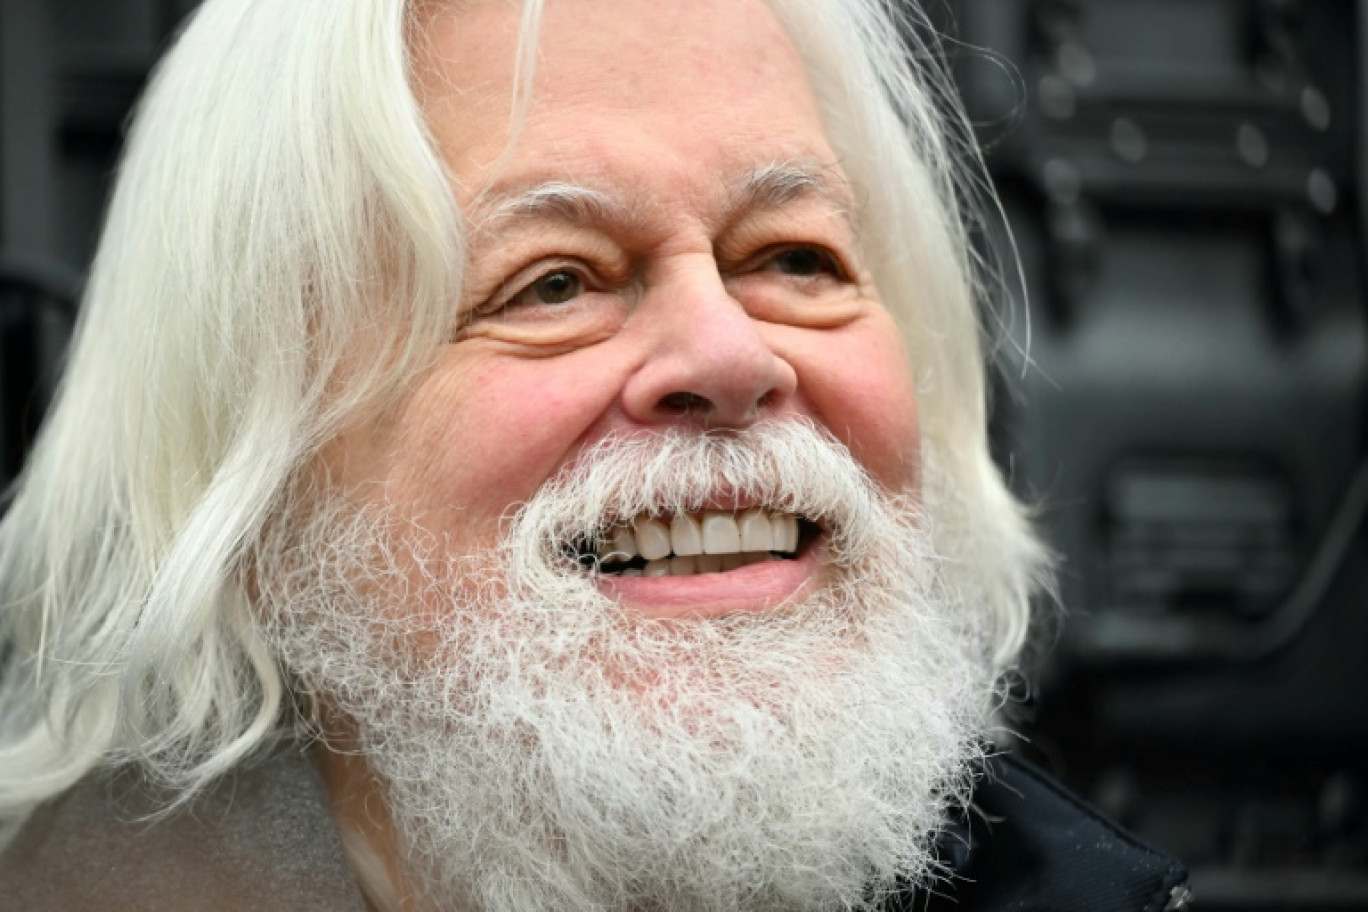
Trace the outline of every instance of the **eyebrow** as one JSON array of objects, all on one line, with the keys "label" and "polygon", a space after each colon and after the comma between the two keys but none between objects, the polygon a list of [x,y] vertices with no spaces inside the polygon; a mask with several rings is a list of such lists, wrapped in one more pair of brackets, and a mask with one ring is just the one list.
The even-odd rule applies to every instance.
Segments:
[{"label": "eyebrow", "polygon": [[511,221],[546,219],[574,222],[615,222],[632,221],[633,214],[627,206],[602,191],[563,181],[547,181],[507,192],[497,192],[481,199],[475,206],[475,224],[482,231],[491,230]]},{"label": "eyebrow", "polygon": [[811,197],[823,199],[844,214],[848,214],[850,203],[847,188],[842,180],[833,181],[831,175],[832,167],[814,162],[783,161],[770,163],[750,171],[737,188],[738,209],[751,208],[776,209],[796,200]]},{"label": "eyebrow", "polygon": [[[480,198],[473,208],[471,224],[477,232],[484,234],[516,222],[546,220],[580,223],[631,225],[643,223],[645,215],[640,206],[631,204],[595,188],[560,180],[551,180],[494,191]],[[730,190],[730,212],[739,213],[753,210],[772,211],[804,199],[815,198],[826,202],[855,230],[849,189],[844,180],[832,177],[832,166],[805,160],[772,162],[750,170]]]}]

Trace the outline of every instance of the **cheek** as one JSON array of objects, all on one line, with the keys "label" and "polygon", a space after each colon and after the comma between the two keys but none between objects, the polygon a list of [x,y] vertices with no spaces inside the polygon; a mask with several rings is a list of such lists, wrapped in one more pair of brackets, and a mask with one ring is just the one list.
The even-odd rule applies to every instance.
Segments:
[{"label": "cheek", "polygon": [[890,323],[828,339],[813,348],[800,371],[800,385],[819,420],[850,448],[855,458],[881,483],[893,490],[916,490],[920,482],[920,441],[916,391],[907,356],[895,328]]},{"label": "cheek", "polygon": [[414,393],[400,421],[402,430],[395,438],[390,460],[389,497],[405,504],[430,527],[447,532],[458,540],[489,540],[510,507],[526,499],[563,464],[605,405],[583,371],[554,359],[466,358],[439,365],[430,378]]}]

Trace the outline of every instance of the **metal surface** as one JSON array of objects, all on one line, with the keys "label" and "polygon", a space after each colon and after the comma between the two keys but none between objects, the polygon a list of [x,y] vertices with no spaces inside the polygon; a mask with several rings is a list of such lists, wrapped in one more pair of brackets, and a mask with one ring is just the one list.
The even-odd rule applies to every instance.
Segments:
[{"label": "metal surface", "polygon": [[[0,4],[0,252],[8,259],[44,260],[52,256],[56,214],[54,173],[57,154],[52,69],[45,4],[40,0],[7,0]],[[34,426],[32,403],[44,394],[40,380],[55,349],[48,323],[32,310],[33,291],[10,281],[0,285],[0,461],[0,481],[17,469]]]}]

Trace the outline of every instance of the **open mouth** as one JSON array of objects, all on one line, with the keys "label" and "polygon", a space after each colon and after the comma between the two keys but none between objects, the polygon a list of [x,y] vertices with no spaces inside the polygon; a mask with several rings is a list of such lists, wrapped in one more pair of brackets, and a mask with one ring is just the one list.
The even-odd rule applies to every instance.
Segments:
[{"label": "open mouth", "polygon": [[725,572],[763,561],[794,560],[821,529],[804,517],[755,509],[740,512],[704,511],[663,516],[641,515],[629,522],[615,524],[600,533],[595,539],[582,541],[574,549],[574,560],[588,572],[625,577],[681,576]]}]

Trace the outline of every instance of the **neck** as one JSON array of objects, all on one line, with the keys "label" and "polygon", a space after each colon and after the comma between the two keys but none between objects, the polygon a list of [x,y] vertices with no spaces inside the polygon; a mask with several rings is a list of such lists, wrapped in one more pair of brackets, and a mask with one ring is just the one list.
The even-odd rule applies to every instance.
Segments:
[{"label": "neck", "polygon": [[321,744],[314,749],[312,759],[322,779],[332,817],[337,826],[345,856],[372,912],[416,912],[417,907],[408,892],[400,890],[402,868],[392,823],[386,810],[383,790],[363,756],[348,745],[340,749]]},{"label": "neck", "polygon": [[368,912],[405,912],[386,863],[364,835],[343,824],[339,832],[345,856],[367,903]]}]

